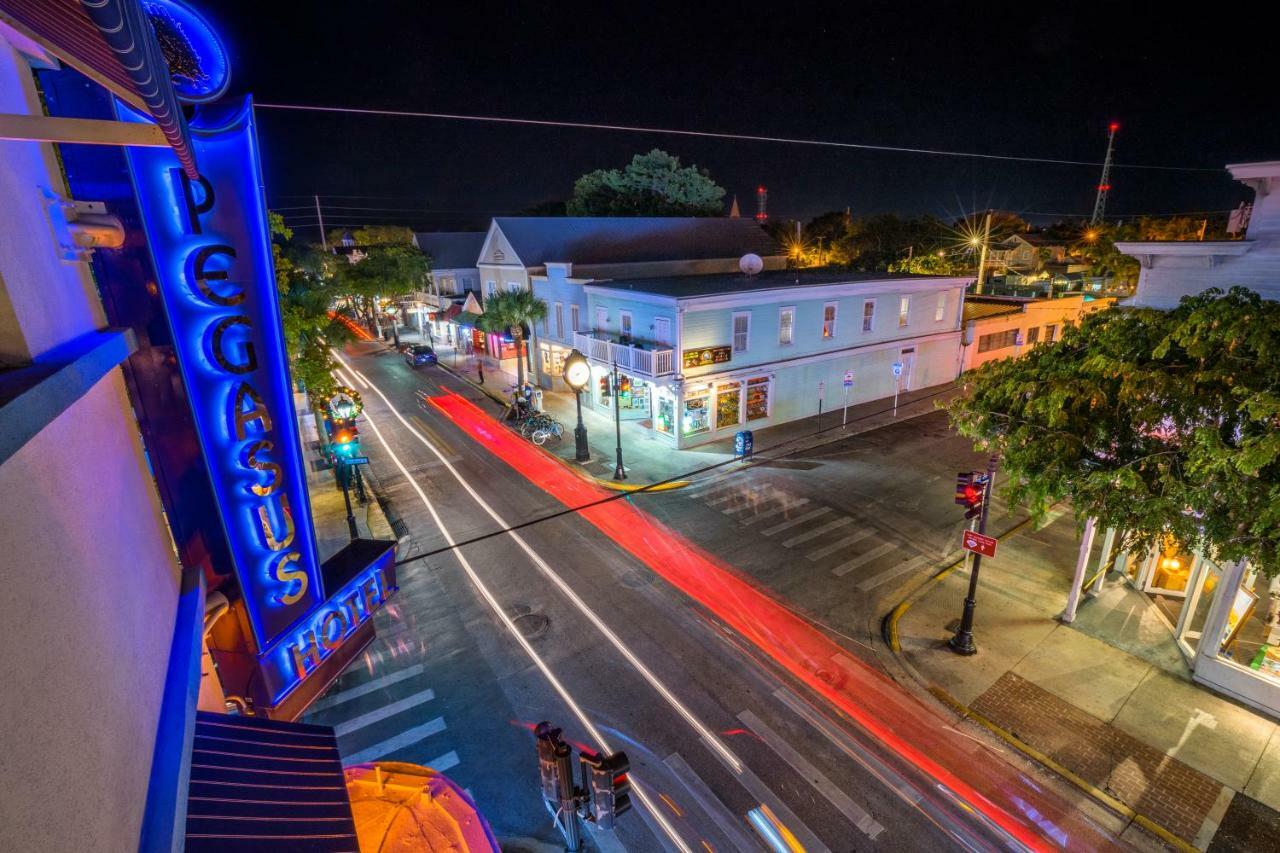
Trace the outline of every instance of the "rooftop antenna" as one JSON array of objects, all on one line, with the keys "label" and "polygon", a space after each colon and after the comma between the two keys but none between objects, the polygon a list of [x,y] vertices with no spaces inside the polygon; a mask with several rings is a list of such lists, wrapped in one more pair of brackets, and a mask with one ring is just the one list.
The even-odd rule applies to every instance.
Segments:
[{"label": "rooftop antenna", "polygon": [[756,192],[757,198],[757,212],[755,216],[756,221],[762,225],[768,220],[767,207],[767,202],[768,192],[766,186],[759,185]]},{"label": "rooftop antenna", "polygon": [[1108,127],[1109,132],[1107,148],[1100,180],[1097,189],[1097,194],[1090,224],[1097,225],[1102,221],[1105,210],[1108,195],[1110,188],[1110,175],[1112,166],[1115,135],[1119,128],[1118,122],[1112,121]]}]

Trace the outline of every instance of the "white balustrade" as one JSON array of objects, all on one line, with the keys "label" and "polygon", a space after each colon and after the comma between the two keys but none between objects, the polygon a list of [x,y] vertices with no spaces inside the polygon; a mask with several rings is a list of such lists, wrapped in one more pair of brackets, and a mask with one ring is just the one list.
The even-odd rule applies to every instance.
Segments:
[{"label": "white balustrade", "polygon": [[641,376],[658,377],[673,373],[674,353],[670,348],[646,349],[625,345],[588,333],[575,332],[574,337],[575,347],[594,361],[611,366],[615,364],[621,369]]}]

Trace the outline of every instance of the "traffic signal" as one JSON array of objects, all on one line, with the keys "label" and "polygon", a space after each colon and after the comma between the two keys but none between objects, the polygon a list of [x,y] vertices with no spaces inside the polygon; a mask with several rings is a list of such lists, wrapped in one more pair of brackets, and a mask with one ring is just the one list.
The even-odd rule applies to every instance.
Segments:
[{"label": "traffic signal", "polygon": [[966,508],[965,519],[971,519],[978,516],[981,512],[985,491],[985,479],[984,475],[972,472],[958,472],[956,482],[955,503]]},{"label": "traffic signal", "polygon": [[334,452],[338,455],[346,457],[357,455],[359,450],[359,434],[354,418],[344,420],[334,420],[329,422],[330,437]]},{"label": "traffic signal", "polygon": [[631,805],[630,797],[629,762],[624,752],[618,752],[607,755],[583,752],[580,757],[585,773],[590,796],[592,817],[600,829],[613,829],[617,817],[630,809]]},{"label": "traffic signal", "polygon": [[538,724],[535,730],[541,787],[544,800],[550,802],[558,802],[560,795],[559,763],[558,748],[561,744],[561,729],[552,727],[550,723],[545,721]]}]

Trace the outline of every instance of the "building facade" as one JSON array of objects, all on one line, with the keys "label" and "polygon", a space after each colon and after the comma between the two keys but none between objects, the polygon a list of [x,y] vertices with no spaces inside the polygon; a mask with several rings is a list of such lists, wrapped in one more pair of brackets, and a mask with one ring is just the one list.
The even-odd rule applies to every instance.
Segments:
[{"label": "building facade", "polygon": [[[748,429],[759,429],[842,407],[949,382],[955,378],[963,291],[969,279],[812,271],[772,271],[755,275],[710,275],[585,283],[588,305],[574,345],[592,361],[593,379],[584,401],[600,412],[643,423],[678,448],[691,447]],[[616,390],[611,378],[615,365],[619,376]]]},{"label": "building facade", "polygon": [[1058,298],[1029,299],[1006,297],[967,296],[964,307],[964,331],[960,356],[960,373],[966,372],[992,361],[1018,357],[1037,345],[1052,343],[1059,339],[1065,326],[1077,324],[1084,315],[1113,306],[1115,299],[1074,294]]}]

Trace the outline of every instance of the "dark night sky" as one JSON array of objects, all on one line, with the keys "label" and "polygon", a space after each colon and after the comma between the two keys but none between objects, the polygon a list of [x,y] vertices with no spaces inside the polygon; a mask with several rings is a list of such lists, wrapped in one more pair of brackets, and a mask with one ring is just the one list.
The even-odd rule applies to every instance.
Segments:
[{"label": "dark night sky", "polygon": [[[200,4],[231,43],[236,91],[252,91],[258,101],[562,119],[1101,161],[1107,121],[1121,121],[1116,162],[1217,168],[1229,162],[1280,158],[1276,74],[1242,23],[1254,17],[1237,5],[1183,15],[1171,4],[926,4],[863,2],[822,7],[772,3],[757,12],[729,4],[612,4],[543,3],[518,6],[428,2],[294,3],[238,1]],[[336,221],[338,206],[416,209],[412,212],[346,210],[348,222],[397,221],[427,229],[482,225],[488,217],[568,195],[574,177],[657,146],[708,169],[750,215],[757,183],[769,186],[771,215],[804,217],[847,206],[855,212],[929,212],[948,217],[986,206],[1033,213],[1090,213],[1097,169],[610,132],[260,110],[268,199],[276,207],[306,204],[305,194],[320,193]],[[1126,214],[1227,209],[1251,194],[1222,173],[1116,170],[1108,212]]]}]

